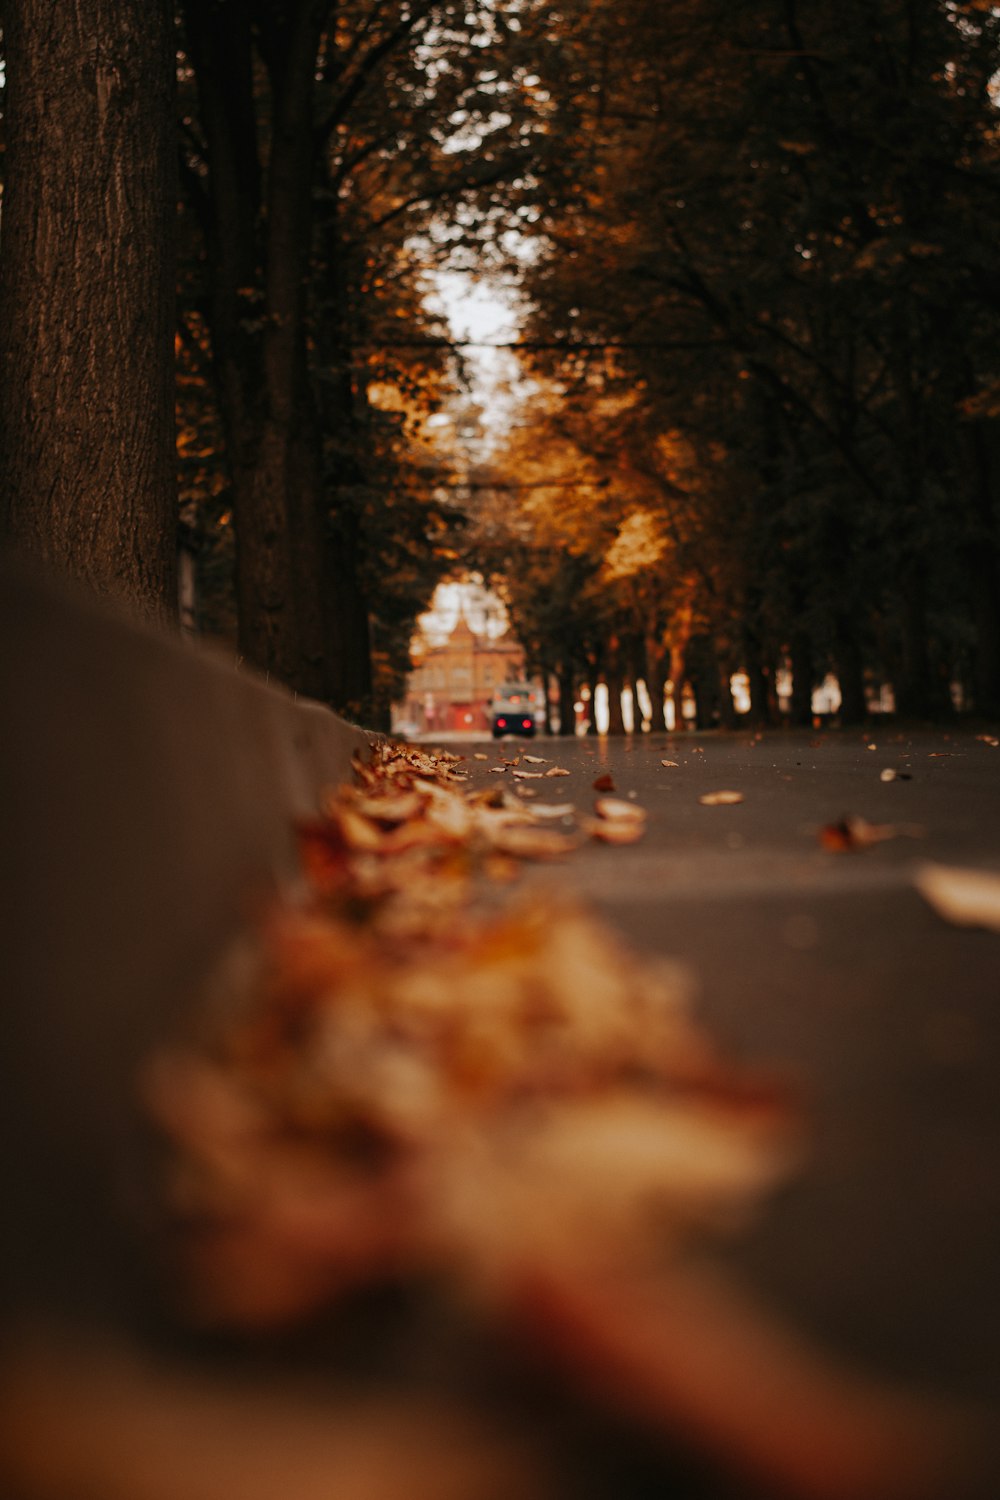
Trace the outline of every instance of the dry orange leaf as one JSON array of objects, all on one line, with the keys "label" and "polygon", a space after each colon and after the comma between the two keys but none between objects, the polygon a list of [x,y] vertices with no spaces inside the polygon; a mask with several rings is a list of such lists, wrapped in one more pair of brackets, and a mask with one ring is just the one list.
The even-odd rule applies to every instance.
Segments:
[{"label": "dry orange leaf", "polygon": [[709,806],[734,805],[743,802],[745,795],[737,791],[721,790],[705,794],[699,797],[699,801],[702,805]]},{"label": "dry orange leaf", "polygon": [[895,825],[873,824],[858,815],[850,815],[836,822],[826,825],[819,830],[818,838],[823,848],[830,852],[840,853],[857,851],[896,837],[900,831]]},{"label": "dry orange leaf", "polygon": [[584,820],[582,827],[592,838],[612,845],[626,845],[635,843],[641,840],[645,833],[645,821],[641,820],[595,818]]},{"label": "dry orange leaf", "polygon": [[643,823],[647,817],[644,809],[633,802],[626,801],[618,798],[603,797],[595,799],[595,811],[599,818],[611,821],[618,821]]},{"label": "dry orange leaf", "polygon": [[956,925],[983,928],[1000,932],[1000,875],[996,872],[926,863],[919,867],[914,877],[916,888],[941,917]]}]

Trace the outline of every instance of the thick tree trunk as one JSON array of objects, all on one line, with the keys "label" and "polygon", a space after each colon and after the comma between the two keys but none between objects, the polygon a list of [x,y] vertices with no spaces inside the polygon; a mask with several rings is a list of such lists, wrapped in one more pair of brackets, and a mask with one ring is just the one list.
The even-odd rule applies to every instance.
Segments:
[{"label": "thick tree trunk", "polygon": [[323,22],[318,7],[302,4],[272,18],[275,24],[255,34],[271,76],[271,133],[265,173],[258,158],[253,41],[250,12],[245,5],[208,6],[189,0],[183,6],[188,49],[196,76],[209,168],[203,212],[209,228],[210,326],[233,489],[240,652],[250,664],[310,696],[334,701],[336,670],[328,584],[322,441],[309,371],[305,327],[305,289],[312,234],[312,181],[315,147],[312,112],[316,57]]},{"label": "thick tree trunk", "polygon": [[0,528],[18,545],[149,617],[176,617],[176,513],[173,392],[175,159],[173,9],[162,0],[80,0],[57,6],[50,0],[9,0],[4,10],[7,135],[0,276],[0,467]]}]

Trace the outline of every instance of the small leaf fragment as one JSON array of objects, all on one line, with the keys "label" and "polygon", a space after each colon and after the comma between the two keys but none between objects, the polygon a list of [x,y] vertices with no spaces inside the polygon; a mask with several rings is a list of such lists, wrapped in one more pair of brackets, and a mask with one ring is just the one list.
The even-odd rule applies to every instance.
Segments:
[{"label": "small leaf fragment", "polygon": [[559,767],[552,767],[543,774],[548,778],[569,776],[571,774],[569,770]]},{"label": "small leaf fragment", "polygon": [[744,801],[744,794],[738,791],[726,790],[707,793],[699,797],[700,804],[707,806],[734,805]]},{"label": "small leaf fragment", "polygon": [[679,763],[673,760],[664,759],[660,761],[662,766],[670,768],[679,768]]},{"label": "small leaf fragment", "polygon": [[859,815],[849,815],[837,822],[826,825],[819,830],[818,837],[821,844],[828,852],[841,853],[857,851],[902,835],[918,836],[924,831],[913,825],[874,824]]},{"label": "small leaf fragment", "polygon": [[535,765],[547,763],[547,758],[528,754],[524,754],[522,758],[526,763]]},{"label": "small leaf fragment", "polygon": [[617,798],[603,797],[595,800],[595,811],[599,818],[610,821],[643,824],[646,819],[646,813],[644,809],[634,803]]},{"label": "small leaf fragment", "polygon": [[571,816],[576,812],[573,803],[562,803],[556,804],[536,803],[531,810],[533,816],[544,818],[562,818]]},{"label": "small leaf fragment", "polygon": [[600,792],[611,792],[615,791],[615,786],[613,778],[609,773],[603,773],[597,777],[593,783],[593,790]]},{"label": "small leaf fragment", "polygon": [[919,867],[914,877],[916,889],[939,915],[955,925],[983,928],[1000,932],[1000,873],[926,863]]},{"label": "small leaf fragment", "polygon": [[583,825],[584,831],[596,840],[615,845],[625,845],[637,842],[645,835],[645,819],[632,820],[624,818],[596,818],[584,820]]}]

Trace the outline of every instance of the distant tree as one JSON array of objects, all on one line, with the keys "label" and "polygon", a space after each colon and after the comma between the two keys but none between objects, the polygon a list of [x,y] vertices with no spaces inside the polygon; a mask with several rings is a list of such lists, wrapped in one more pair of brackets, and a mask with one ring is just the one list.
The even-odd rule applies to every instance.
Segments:
[{"label": "distant tree", "polygon": [[[361,713],[371,689],[370,638],[376,599],[384,596],[384,580],[372,580],[372,558],[390,551],[376,524],[391,509],[371,503],[374,487],[385,482],[388,446],[368,388],[387,377],[372,358],[380,343],[396,361],[390,380],[404,385],[418,363],[396,344],[445,342],[422,306],[419,276],[470,233],[470,204],[499,184],[513,181],[530,154],[520,124],[535,106],[510,80],[514,62],[498,49],[519,27],[494,5],[452,0],[181,0],[182,174],[188,218],[199,229],[202,247],[185,295],[207,329],[230,481],[240,648],[247,660],[302,691]],[[416,234],[425,234],[421,258],[411,252]]]},{"label": "distant tree", "polygon": [[6,0],[3,17],[6,64],[6,148],[0,276],[0,528],[14,544],[152,617],[176,615],[176,508],[173,393],[175,160],[174,63],[171,7],[163,0],[82,0],[69,7],[46,0]]},{"label": "distant tree", "polygon": [[528,273],[537,367],[634,393],[632,455],[648,468],[663,434],[678,430],[705,468],[684,522],[699,544],[697,613],[718,650],[741,658],[765,703],[780,659],[794,659],[798,716],[806,712],[813,678],[832,667],[840,678],[846,719],[864,715],[866,676],[892,679],[901,711],[917,714],[948,712],[950,681],[963,675],[982,711],[1000,709],[1000,429],[996,404],[1000,190],[995,80],[1000,64],[1000,14],[989,4],[928,0],[761,0],[735,7],[726,0],[579,0],[560,9],[566,45],[556,74],[539,65],[575,169],[542,207]]}]

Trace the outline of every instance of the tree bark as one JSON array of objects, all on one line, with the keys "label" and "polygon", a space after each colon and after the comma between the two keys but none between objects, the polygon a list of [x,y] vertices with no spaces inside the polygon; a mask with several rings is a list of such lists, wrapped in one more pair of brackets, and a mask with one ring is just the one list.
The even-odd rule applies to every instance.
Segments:
[{"label": "tree bark", "polygon": [[864,666],[862,653],[853,621],[842,618],[836,624],[835,666],[841,693],[840,722],[845,725],[863,724],[867,715],[867,708],[864,686]]},{"label": "tree bark", "polygon": [[608,692],[609,734],[619,736],[625,733],[622,703],[622,696],[625,685],[625,676],[622,659],[623,653],[621,642],[614,638],[608,645],[606,669],[604,675]]},{"label": "tree bark", "polygon": [[176,190],[172,12],[165,0],[79,0],[56,6],[49,0],[8,0],[4,14],[7,79],[7,138],[0,275],[0,527],[13,543],[149,617],[172,620],[177,614],[173,366]]},{"label": "tree bark", "polygon": [[305,321],[306,278],[312,241],[312,185],[315,151],[312,108],[317,54],[325,7],[302,0],[257,37],[271,80],[271,126],[265,174],[258,157],[254,62],[250,10],[244,3],[212,7],[190,0],[183,6],[189,56],[195,72],[209,167],[204,210],[209,229],[210,327],[232,481],[240,651],[249,663],[308,695],[332,701],[331,621],[323,566],[326,548],[322,440],[308,363]]},{"label": "tree bark", "polygon": [[812,722],[812,700],[816,675],[812,645],[808,636],[800,632],[793,636],[790,647],[792,678],[792,692],[791,719],[793,724],[800,727],[810,726]]},{"label": "tree bark", "polygon": [[662,732],[665,727],[665,694],[666,684],[671,676],[672,654],[670,646],[658,642],[647,646],[647,658],[649,662],[649,680],[647,684],[652,706],[651,731],[655,733]]},{"label": "tree bark", "polygon": [[575,692],[575,677],[572,667],[564,664],[559,667],[558,676],[560,735],[572,737],[576,733]]}]

